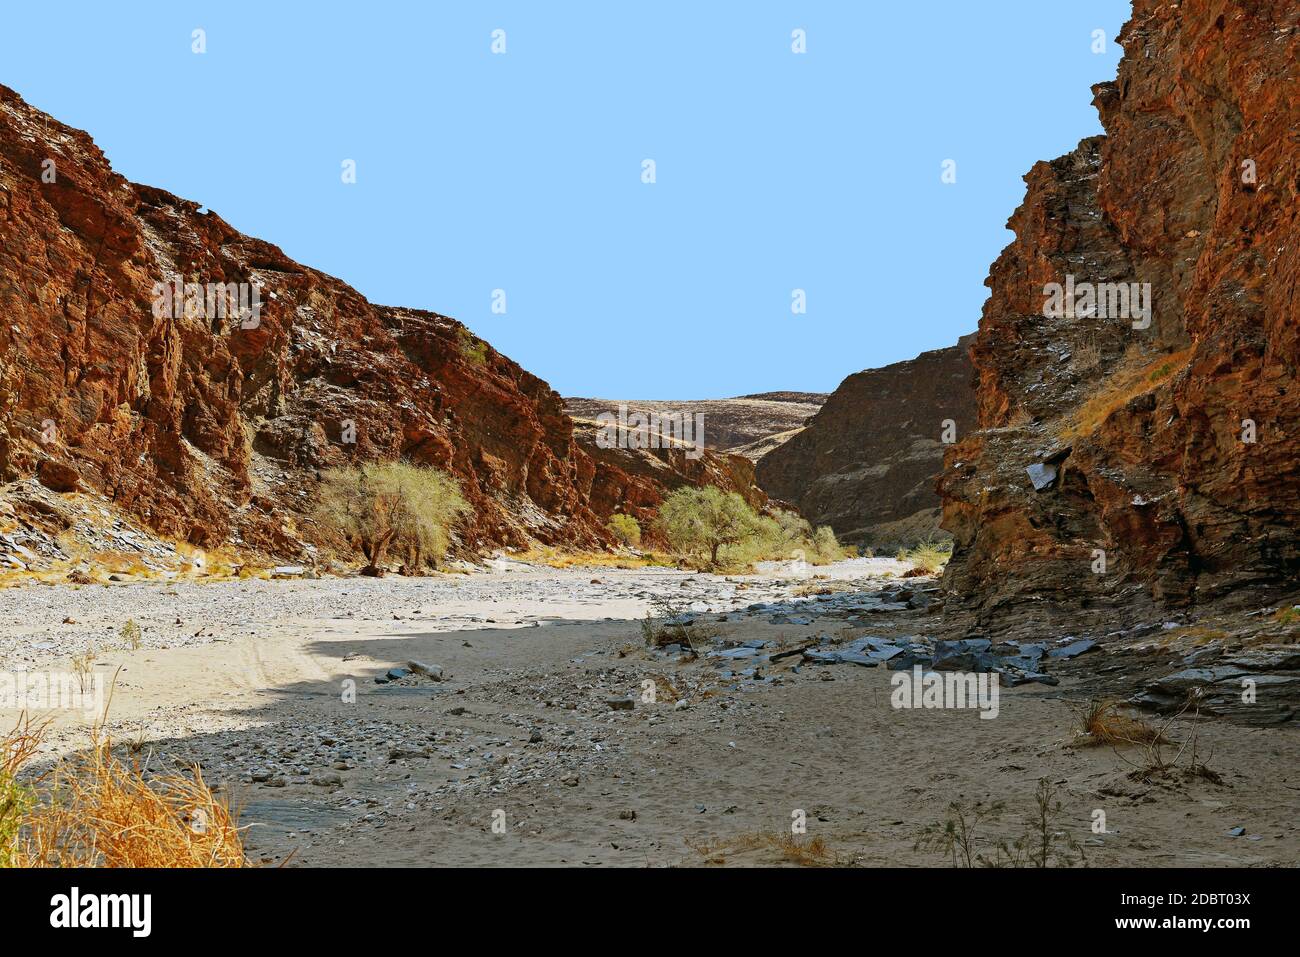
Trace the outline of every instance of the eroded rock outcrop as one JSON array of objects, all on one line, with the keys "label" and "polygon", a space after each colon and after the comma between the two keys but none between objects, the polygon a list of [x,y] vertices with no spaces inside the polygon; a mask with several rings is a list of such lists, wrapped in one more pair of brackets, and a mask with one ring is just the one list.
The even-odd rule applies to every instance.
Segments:
[{"label": "eroded rock outcrop", "polygon": [[915,359],[857,373],[845,379],[803,430],[759,459],[756,476],[762,490],[775,497],[796,504],[812,523],[830,525],[842,542],[882,547],[913,543],[938,535],[940,504],[934,485],[943,463],[944,439],[954,439],[973,427],[975,419],[972,368],[966,351],[968,337],[955,346],[922,354]]},{"label": "eroded rock outcrop", "polygon": [[[1017,235],[990,270],[988,299],[971,353],[976,371],[980,430],[949,450],[942,482],[944,521],[957,543],[944,579],[947,611],[991,631],[1026,618],[1077,622],[1092,609],[1114,618],[1225,598],[1257,604],[1271,587],[1292,584],[1300,559],[1300,400],[1295,374],[1300,355],[1300,84],[1300,10],[1292,0],[1137,2],[1118,40],[1126,50],[1115,81],[1093,87],[1106,135],[1085,140],[1070,154],[1030,170],[1026,199],[1008,223]],[[1149,296],[1149,320],[1111,291],[1094,303],[1077,297],[1071,314],[1045,319],[1049,283],[1125,285]]]},{"label": "eroded rock outcrop", "polygon": [[[88,135],[58,123],[0,86],[0,401],[0,483],[36,478],[50,490],[97,494],[166,536],[206,548],[229,544],[274,555],[301,555],[314,533],[307,516],[319,470],[355,460],[404,458],[446,469],[458,478],[475,512],[460,534],[464,546],[549,544],[591,548],[611,541],[604,524],[629,479],[616,463],[603,463],[581,449],[558,393],[450,318],[427,312],[373,305],[345,283],[293,261],[271,244],[243,235],[215,214],[159,189],[135,185],[115,173]],[[201,302],[190,302],[185,288],[160,310],[158,284],[200,283]],[[637,501],[654,501],[664,488],[643,477]],[[689,474],[711,476],[711,456]]]}]

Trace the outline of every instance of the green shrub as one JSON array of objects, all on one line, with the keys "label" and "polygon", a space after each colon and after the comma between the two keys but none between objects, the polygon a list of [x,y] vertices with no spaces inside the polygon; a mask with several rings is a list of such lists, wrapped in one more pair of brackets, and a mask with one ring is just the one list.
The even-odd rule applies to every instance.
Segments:
[{"label": "green shrub", "polygon": [[487,363],[487,343],[473,335],[469,330],[462,327],[457,330],[458,343],[461,353],[467,360],[476,365],[484,367]]},{"label": "green shrub", "polygon": [[835,561],[845,557],[847,551],[845,547],[840,545],[832,529],[828,526],[818,526],[812,537],[812,547],[818,558],[824,561]]},{"label": "green shrub", "polygon": [[394,462],[368,464],[331,470],[323,475],[314,516],[316,520],[362,552],[368,562],[363,574],[383,575],[383,562],[392,549],[404,559],[403,574],[413,574],[426,563],[435,565],[448,551],[451,530],[470,510],[455,479],[436,468]]},{"label": "green shrub", "polygon": [[929,574],[934,574],[943,568],[951,557],[952,547],[952,541],[938,543],[926,541],[909,550],[900,550],[898,560],[909,562],[914,568],[919,569]]},{"label": "green shrub", "polygon": [[687,559],[695,559],[715,569],[720,566],[745,567],[759,561],[786,561],[800,559],[813,564],[822,564],[844,558],[845,552],[829,527],[823,526],[814,531],[806,520],[793,511],[775,510],[771,515],[759,515],[736,493],[710,487],[701,489],[680,489],[670,495],[660,508],[659,526],[674,554]]},{"label": "green shrub", "polygon": [[715,487],[677,489],[666,498],[659,508],[659,523],[668,545],[676,554],[699,558],[706,556],[710,567],[718,567],[721,549],[754,540],[762,529],[759,517],[740,495],[734,492],[723,492]]},{"label": "green shrub", "polygon": [[641,529],[639,523],[633,516],[624,514],[614,514],[607,523],[607,528],[622,544],[631,548],[636,548],[640,545],[641,537]]}]

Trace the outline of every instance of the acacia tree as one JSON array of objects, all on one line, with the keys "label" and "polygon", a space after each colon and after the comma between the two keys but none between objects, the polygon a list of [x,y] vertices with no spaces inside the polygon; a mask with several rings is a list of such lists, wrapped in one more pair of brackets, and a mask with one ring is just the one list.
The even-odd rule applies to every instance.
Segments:
[{"label": "acacia tree", "polygon": [[450,531],[471,508],[463,498],[456,480],[440,470],[396,461],[335,469],[324,472],[313,517],[363,554],[368,563],[361,573],[382,577],[386,556],[394,549],[404,557],[403,574],[415,573],[426,561],[435,562],[445,554],[450,544]]},{"label": "acacia tree", "polygon": [[681,488],[670,494],[659,507],[659,520],[664,535],[673,550],[680,553],[699,554],[707,552],[711,566],[717,566],[720,548],[740,543],[760,533],[759,517],[739,494],[710,486],[705,488]]}]

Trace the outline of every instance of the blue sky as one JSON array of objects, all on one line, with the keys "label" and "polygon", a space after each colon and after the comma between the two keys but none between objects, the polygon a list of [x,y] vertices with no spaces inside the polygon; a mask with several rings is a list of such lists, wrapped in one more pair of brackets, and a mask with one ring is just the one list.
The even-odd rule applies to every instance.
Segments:
[{"label": "blue sky", "polygon": [[[548,2],[76,2],[8,4],[0,44],[0,79],[37,107],[91,134],[121,174],[205,204],[242,231],[280,245],[289,256],[345,280],[375,302],[430,309],[454,316],[564,394],[618,398],[706,398],[780,389],[831,391],[846,375],[950,344],[977,325],[988,266],[1011,238],[1004,223],[1023,197],[1022,177],[1035,160],[1054,158],[1100,130],[1088,86],[1114,77],[1120,51],[1113,39],[1130,11],[1127,0],[933,0],[927,3],[730,0],[640,3]],[[806,290],[807,313],[790,312],[794,289]],[[807,53],[790,51],[794,29],[806,30]],[[205,30],[207,53],[192,53],[192,30]],[[342,183],[343,160],[356,160],[357,183]],[[956,184],[940,182],[945,159],[956,160]],[[505,30],[506,53],[492,53],[492,31]],[[505,290],[506,314],[492,313],[494,289]],[[656,183],[641,182],[645,158],[655,160]],[[1105,52],[1092,53],[1093,30],[1105,31]]]}]

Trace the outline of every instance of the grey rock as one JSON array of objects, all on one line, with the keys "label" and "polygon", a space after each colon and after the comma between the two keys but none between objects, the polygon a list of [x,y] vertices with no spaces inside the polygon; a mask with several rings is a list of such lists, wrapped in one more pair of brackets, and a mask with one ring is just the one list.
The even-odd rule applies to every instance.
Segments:
[{"label": "grey rock", "polygon": [[444,669],[440,666],[432,665],[416,660],[407,661],[407,667],[413,672],[430,678],[435,681],[442,681],[444,676]]},{"label": "grey rock", "polygon": [[1069,659],[1077,656],[1096,647],[1097,643],[1094,639],[1080,639],[1052,649],[1047,652],[1048,657],[1062,659]]},{"label": "grey rock", "polygon": [[1056,466],[1043,463],[1034,463],[1025,468],[1035,491],[1041,491],[1050,487],[1055,483],[1058,473]]}]

